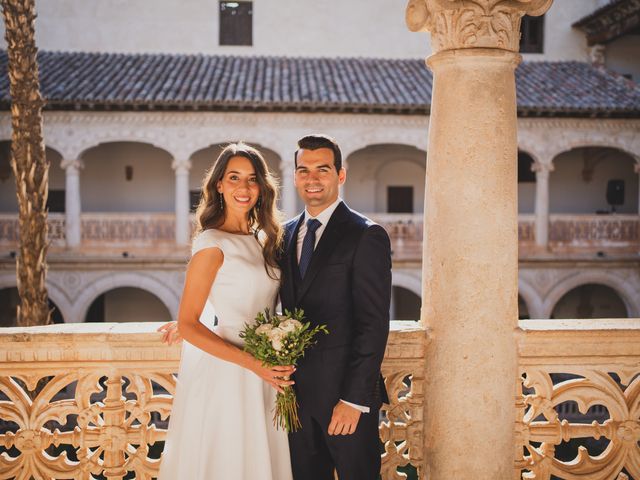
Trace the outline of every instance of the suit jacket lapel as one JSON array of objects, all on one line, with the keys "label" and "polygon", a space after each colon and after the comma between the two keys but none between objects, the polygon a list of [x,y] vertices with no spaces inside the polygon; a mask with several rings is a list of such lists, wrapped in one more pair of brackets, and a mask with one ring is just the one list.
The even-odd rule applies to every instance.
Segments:
[{"label": "suit jacket lapel", "polygon": [[304,217],[304,212],[298,216],[298,218],[294,224],[290,225],[286,233],[285,240],[284,263],[283,267],[285,270],[285,281],[282,286],[287,289],[291,300],[295,302],[296,296],[296,284],[299,280],[300,275],[297,265],[297,241],[298,233]]},{"label": "suit jacket lapel", "polygon": [[313,253],[310,263],[297,295],[297,300],[300,301],[307,291],[321,267],[326,264],[328,258],[341,237],[341,224],[347,220],[349,211],[345,204],[341,202],[332,215]]}]

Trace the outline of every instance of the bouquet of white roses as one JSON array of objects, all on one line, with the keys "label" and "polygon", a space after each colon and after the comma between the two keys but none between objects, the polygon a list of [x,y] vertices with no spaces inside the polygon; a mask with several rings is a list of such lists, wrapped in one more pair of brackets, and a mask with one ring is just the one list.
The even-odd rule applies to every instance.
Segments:
[{"label": "bouquet of white roses", "polygon": [[[239,336],[244,339],[244,349],[266,365],[273,366],[279,366],[296,365],[299,358],[303,357],[306,349],[317,342],[313,338],[320,332],[329,333],[325,325],[311,327],[309,322],[304,322],[304,311],[296,308],[293,313],[285,310],[284,315],[271,314],[268,308],[257,314],[254,325],[246,324]],[[283,387],[284,393],[277,392],[274,416],[274,423],[277,428],[282,428],[289,432],[296,431],[301,427],[298,416],[298,407],[295,392],[290,386]]]}]

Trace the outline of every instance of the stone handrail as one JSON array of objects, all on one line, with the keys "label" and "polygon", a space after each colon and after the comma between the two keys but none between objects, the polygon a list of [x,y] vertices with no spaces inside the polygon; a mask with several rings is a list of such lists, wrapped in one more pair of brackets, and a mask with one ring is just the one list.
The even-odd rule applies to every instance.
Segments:
[{"label": "stone handrail", "polygon": [[[171,213],[82,213],[81,232],[83,248],[117,248],[132,249],[174,245],[175,239],[175,215]],[[555,248],[622,248],[640,250],[640,216],[623,214],[597,215],[571,214],[551,214],[549,229],[549,243]],[[368,216],[385,227],[390,235],[395,260],[420,260],[422,251],[423,229],[423,214],[403,214],[369,213]],[[17,249],[18,229],[17,214],[1,213],[0,218],[0,246]],[[65,216],[60,213],[49,213],[50,239],[54,247],[65,247]],[[534,245],[535,217],[530,214],[520,214],[518,225],[519,241],[521,245]]]},{"label": "stone handrail", "polygon": [[[520,322],[521,331],[518,340],[520,369],[525,392],[519,385],[516,396],[518,409],[517,434],[519,443],[525,447],[526,455],[520,445],[516,450],[516,467],[524,471],[522,479],[549,480],[552,476],[573,480],[582,479],[594,480],[640,478],[640,335],[640,319],[599,319],[595,320],[526,320]],[[599,455],[581,445],[573,458],[557,458],[556,449],[564,442],[579,444],[588,439],[608,439],[608,445]]]},{"label": "stone handrail", "polygon": [[[173,394],[181,347],[161,345],[155,323],[125,323],[121,324],[70,324],[0,330],[0,451],[0,479],[40,479],[85,478],[101,474],[110,479],[122,479],[129,471],[142,480],[156,475]],[[640,319],[607,320],[521,320],[517,335],[522,383],[518,383],[515,397],[517,412],[514,478],[549,480],[552,476],[571,479],[625,479],[623,467],[632,478],[640,477],[640,337]],[[423,417],[425,385],[424,360],[429,338],[416,322],[393,322],[382,371],[392,403],[383,410],[379,433],[385,449],[382,455],[382,480],[400,479],[401,472],[415,471],[418,479],[426,479]],[[556,459],[556,448],[564,442],[608,438],[609,445],[600,456],[579,450],[575,458]]]},{"label": "stone handrail", "polygon": [[[157,475],[160,454],[166,434],[167,418],[170,412],[180,354],[180,346],[167,347],[160,342],[160,335],[154,331],[159,324],[125,323],[121,324],[67,324],[25,328],[8,328],[0,330],[0,452],[0,479],[59,479],[68,478],[87,479],[100,474],[109,479],[121,479],[132,471],[137,479],[150,479]],[[383,442],[382,473],[385,480],[398,479],[398,469],[423,469],[423,404],[425,335],[415,322],[393,322],[383,370],[392,404],[383,409],[383,421],[380,425],[380,437]]]}]

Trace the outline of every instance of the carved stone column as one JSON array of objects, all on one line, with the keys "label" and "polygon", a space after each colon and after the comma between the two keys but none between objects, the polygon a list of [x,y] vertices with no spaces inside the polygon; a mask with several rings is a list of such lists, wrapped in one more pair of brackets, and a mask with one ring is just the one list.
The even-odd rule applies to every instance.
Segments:
[{"label": "carved stone column", "polygon": [[532,169],[536,175],[535,215],[535,239],[536,245],[543,248],[547,248],[548,244],[549,228],[549,177],[554,168],[553,163],[543,163],[537,162],[532,165]]},{"label": "carved stone column", "polygon": [[191,229],[189,214],[190,210],[189,177],[189,173],[192,163],[188,160],[173,160],[172,167],[175,172],[175,236],[176,244],[181,245],[188,245],[190,239]]},{"label": "carved stone column", "polygon": [[297,214],[297,192],[294,183],[294,171],[295,169],[293,160],[289,161],[283,161],[281,163],[281,192],[282,198],[281,203],[281,207],[287,219],[292,217]]},{"label": "carved stone column", "polygon": [[520,59],[518,52],[520,19],[525,14],[540,15],[550,6],[552,0],[410,0],[407,10],[407,24],[412,31],[431,31],[434,54],[426,61],[434,76],[427,154],[423,264],[423,296],[422,319],[432,340],[426,352],[425,443],[426,477],[432,480],[472,478],[478,480],[510,479],[514,477],[515,414],[514,401],[514,383],[517,376],[517,355],[514,335],[518,318],[517,279],[518,260],[516,160],[517,156],[515,76],[514,71]]},{"label": "carved stone column", "polygon": [[70,248],[76,248],[80,246],[81,242],[81,205],[80,182],[80,171],[84,166],[82,161],[78,159],[71,159],[61,161],[61,166],[65,171],[65,227],[66,245]]}]

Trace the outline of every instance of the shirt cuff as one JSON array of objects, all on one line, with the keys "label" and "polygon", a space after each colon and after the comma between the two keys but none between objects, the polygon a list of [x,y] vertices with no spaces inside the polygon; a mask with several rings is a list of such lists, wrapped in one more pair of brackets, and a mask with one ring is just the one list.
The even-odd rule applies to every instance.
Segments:
[{"label": "shirt cuff", "polygon": [[358,405],[341,399],[340,401],[358,410],[362,413],[369,413],[370,411],[370,407]]}]

